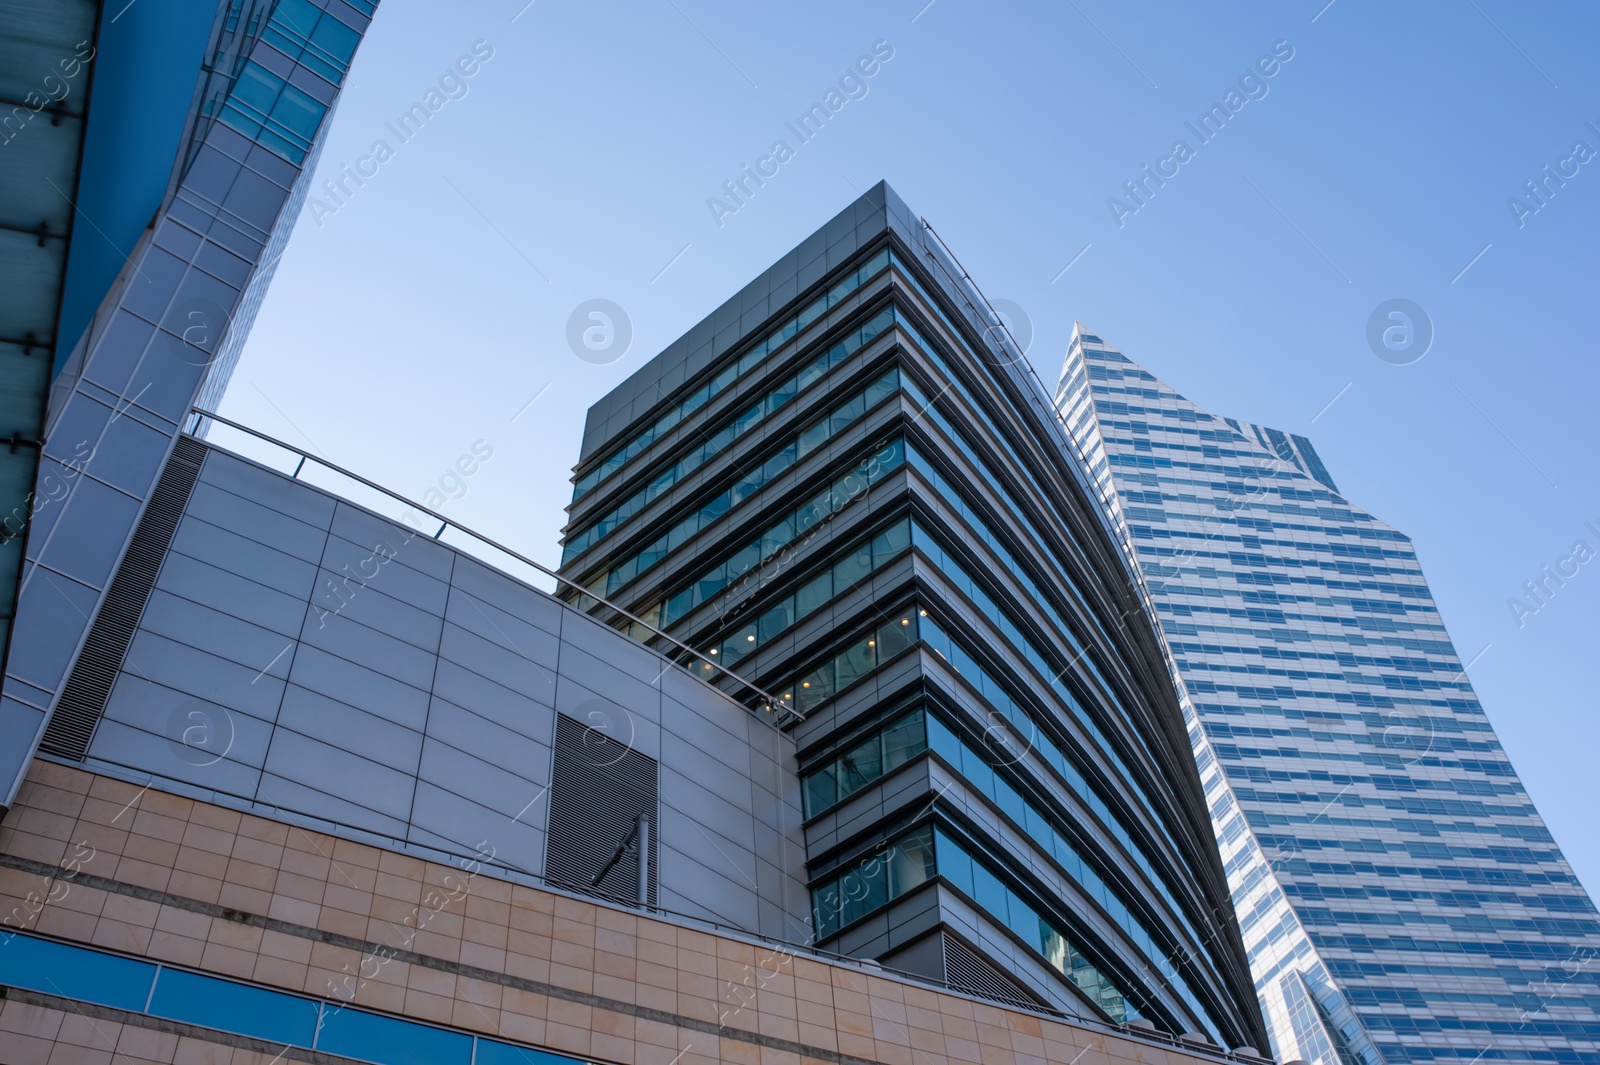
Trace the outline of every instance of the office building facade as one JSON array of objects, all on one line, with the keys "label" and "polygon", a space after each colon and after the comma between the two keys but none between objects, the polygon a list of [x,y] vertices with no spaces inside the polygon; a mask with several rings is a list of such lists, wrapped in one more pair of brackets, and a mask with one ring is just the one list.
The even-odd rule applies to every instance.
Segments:
[{"label": "office building facade", "polygon": [[[590,409],[563,547],[567,600],[716,680],[726,668],[768,695],[737,694],[796,743],[810,913],[794,915],[790,937],[1008,1001],[1235,1046],[1259,1046],[1262,1032],[1176,701],[1150,624],[1086,474],[1073,463],[1045,393],[950,254],[885,184],[881,183]],[[657,631],[695,649],[678,652]]]},{"label": "office building facade", "polygon": [[[796,736],[773,706],[785,700],[703,657],[682,663],[479,557],[512,555],[412,502],[403,522],[381,516],[323,485],[371,495],[372,486],[287,444],[245,441],[260,462],[181,433],[111,583],[118,608],[97,614],[43,742],[0,826],[0,1057],[16,1065],[118,1062],[241,1065],[299,1061],[385,1065],[705,1065],[721,1061],[1028,1065],[1043,1060],[1095,1065],[1263,1065],[1253,1054],[1225,1054],[1212,1039],[1178,1039],[1081,997],[1064,1008],[984,982],[975,956],[964,973],[857,960],[817,946],[809,850],[817,831],[849,832],[816,774],[802,778]],[[926,795],[926,778],[990,794],[1028,818],[1007,772],[965,763],[933,715],[895,717],[891,738],[872,732],[904,789]],[[913,817],[877,855],[893,880],[862,869],[832,896],[863,911],[825,934],[834,945],[890,914],[870,907],[874,884],[904,887],[910,877],[981,876],[950,864],[958,819],[936,825]],[[904,647],[923,618],[898,599],[876,630]],[[1221,981],[1192,964],[1181,975],[1203,990]],[[684,655],[668,634],[646,631],[651,641]],[[979,668],[943,644],[951,668]],[[923,748],[952,753],[937,766]]]},{"label": "office building facade", "polygon": [[1600,920],[1502,750],[1437,611],[1408,538],[1345,500],[1308,439],[1208,413],[1080,326],[1065,359],[1057,400],[1060,416],[1109,502],[1154,603],[1170,655],[1275,1054],[1324,1065],[1397,1065],[1409,1062],[1572,1063],[1600,1061]]},{"label": "office building facade", "polygon": [[215,403],[227,381],[303,199],[328,119],[376,0],[188,0],[167,4],[73,3],[8,7],[14,64],[8,59],[5,78],[20,79],[16,98],[41,102],[6,120],[0,164],[18,195],[8,199],[0,255],[28,285],[5,313],[33,317],[0,323],[0,355],[10,367],[5,407],[4,529],[0,536],[0,599],[11,605],[0,696],[0,806],[10,804],[61,697],[70,666],[112,593],[111,582],[192,405]]}]

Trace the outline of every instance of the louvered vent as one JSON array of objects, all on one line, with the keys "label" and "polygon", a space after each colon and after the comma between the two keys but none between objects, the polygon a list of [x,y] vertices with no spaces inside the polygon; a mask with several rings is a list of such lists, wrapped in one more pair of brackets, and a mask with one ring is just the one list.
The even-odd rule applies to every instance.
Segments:
[{"label": "louvered vent", "polygon": [[128,548],[65,685],[40,744],[42,751],[79,761],[84,758],[174,534],[209,448],[192,438],[180,435],[151,495]]},{"label": "louvered vent", "polygon": [[1019,984],[959,940],[946,933],[941,933],[944,945],[946,980],[954,988],[982,997],[1031,1009],[1040,1003]]},{"label": "louvered vent", "polygon": [[659,781],[657,761],[565,715],[557,713],[545,877],[577,891],[622,901],[639,902],[639,849],[635,843],[597,884],[593,881],[616,854],[618,847],[634,837],[641,814],[649,821],[649,905],[654,905],[657,893],[656,850]]}]

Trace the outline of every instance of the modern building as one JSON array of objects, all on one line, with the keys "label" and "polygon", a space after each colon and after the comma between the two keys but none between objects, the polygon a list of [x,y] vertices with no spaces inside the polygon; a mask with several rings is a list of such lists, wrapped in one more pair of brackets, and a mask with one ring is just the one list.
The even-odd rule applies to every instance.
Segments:
[{"label": "modern building", "polygon": [[[1260,1046],[1265,1039],[1181,717],[1157,640],[1110,525],[1040,386],[994,314],[928,226],[880,183],[590,409],[564,543],[564,599],[724,685],[793,742],[803,794],[804,867],[788,870],[810,887],[809,913],[792,913],[786,936],[1005,1001],[1197,1037],[1222,1046]],[[726,668],[769,694],[741,691]]]},{"label": "modern building", "polygon": [[1155,605],[1176,678],[1275,1054],[1323,1065],[1398,1065],[1410,1062],[1589,1064],[1600,1060],[1600,918],[1531,802],[1494,733],[1439,615],[1409,539],[1345,499],[1307,439],[1208,413],[1080,326],[1072,337],[1057,396],[1059,413],[1104,493]]},{"label": "modern building", "polygon": [[94,619],[106,609],[119,610],[110,584],[192,405],[220,397],[305,194],[328,116],[376,0],[188,0],[135,4],[66,0],[44,5],[10,4],[0,12],[4,62],[0,62],[0,172],[8,193],[0,210],[0,263],[11,296],[0,315],[0,439],[0,621],[4,621],[4,680],[0,695],[0,806],[10,805]]},{"label": "modern building", "polygon": [[[1265,1065],[1217,1044],[1262,1037],[1238,939],[1201,940],[1227,899],[1202,812],[1172,813],[1199,779],[1175,760],[1164,788],[1141,747],[1188,758],[1170,698],[1148,627],[1086,629],[1085,647],[1128,713],[1099,721],[1100,701],[1020,729],[1028,689],[997,684],[1032,660],[957,643],[1000,617],[947,560],[938,585],[917,580],[934,548],[912,530],[979,519],[953,502],[932,504],[913,528],[877,501],[884,476],[817,543],[866,542],[902,569],[868,568],[899,586],[852,654],[876,662],[887,730],[866,721],[871,692],[808,664],[788,690],[764,689],[639,620],[627,634],[591,615],[622,616],[608,599],[565,603],[478,556],[531,564],[414,503],[393,521],[301,476],[369,498],[374,486],[286,444],[249,444],[269,465],[178,432],[81,648],[71,659],[52,718],[0,826],[0,1057],[10,1065],[85,1063],[475,1065],[801,1063]],[[1067,468],[1021,427],[1052,425],[1042,392],[1026,417],[998,403],[991,413],[1053,484]],[[835,297],[837,316],[797,337],[815,359],[879,313]],[[781,325],[840,284],[822,268],[769,309]],[[883,301],[916,274],[849,267],[849,291]],[[859,739],[825,748],[809,733],[849,699]],[[868,234],[886,206],[904,212],[882,189],[850,210],[850,233]],[[1050,599],[1082,620],[1122,583]],[[1084,555],[1114,574],[1113,540],[1097,525]],[[873,410],[847,422],[891,466]],[[879,256],[879,250],[837,244],[838,265]],[[806,685],[835,684],[838,698],[811,703]],[[1136,730],[1164,713],[1177,734]],[[839,409],[799,392],[794,410]],[[1141,767],[1138,792],[1112,759]],[[983,362],[961,355],[976,390]],[[837,555],[824,579],[851,579]],[[863,861],[862,833],[885,843]],[[1190,934],[1201,954],[1173,958]]]}]

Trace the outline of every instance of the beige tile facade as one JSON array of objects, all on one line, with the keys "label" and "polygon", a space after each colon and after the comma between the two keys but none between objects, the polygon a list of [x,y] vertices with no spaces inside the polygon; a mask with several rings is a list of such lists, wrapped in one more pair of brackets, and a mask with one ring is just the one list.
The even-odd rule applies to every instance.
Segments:
[{"label": "beige tile facade", "polygon": [[[723,1060],[759,1065],[862,1061],[907,1065],[1039,1065],[1181,1065],[1206,1059],[1151,1043],[995,1005],[773,947],[494,878],[470,865],[439,864],[39,760],[0,827],[0,917],[5,924],[286,989],[362,1005],[618,1065],[690,1065]],[[276,1055],[145,1018],[114,1019],[54,1008],[13,992],[0,1007],[0,1058],[10,1065],[77,1062],[268,1063]]]}]

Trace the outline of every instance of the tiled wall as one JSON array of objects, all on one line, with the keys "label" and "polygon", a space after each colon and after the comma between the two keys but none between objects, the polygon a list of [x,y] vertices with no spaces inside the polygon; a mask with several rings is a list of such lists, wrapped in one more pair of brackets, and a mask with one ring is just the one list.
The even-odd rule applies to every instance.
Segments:
[{"label": "tiled wall", "polygon": [[[1021,1065],[1181,1065],[1206,1059],[1108,1031],[1095,1031],[762,944],[437,864],[39,760],[0,829],[0,915],[7,925],[295,991],[354,1003],[619,1065],[696,1065],[720,1061],[789,1065],[802,1062]],[[231,1045],[226,1035],[166,1030],[12,996],[0,1007],[0,1040],[14,1064],[79,1062],[123,1061],[268,1063],[274,1055]],[[396,954],[378,964],[385,946]]]}]

